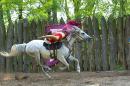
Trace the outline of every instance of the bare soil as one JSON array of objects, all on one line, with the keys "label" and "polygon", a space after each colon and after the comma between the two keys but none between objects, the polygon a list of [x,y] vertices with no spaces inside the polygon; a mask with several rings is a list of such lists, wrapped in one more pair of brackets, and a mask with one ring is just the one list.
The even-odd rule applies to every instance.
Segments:
[{"label": "bare soil", "polygon": [[111,71],[107,71],[105,72],[82,72],[79,74],[75,72],[62,72],[48,73],[54,78],[52,79],[48,79],[44,74],[40,73],[17,73],[13,74],[1,73],[0,76],[0,86],[130,86],[130,71],[125,71],[115,72]]}]

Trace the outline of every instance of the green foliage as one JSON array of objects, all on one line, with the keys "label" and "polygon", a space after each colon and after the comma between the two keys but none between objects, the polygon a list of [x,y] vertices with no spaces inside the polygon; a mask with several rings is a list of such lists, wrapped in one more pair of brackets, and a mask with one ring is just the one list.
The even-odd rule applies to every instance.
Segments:
[{"label": "green foliage", "polygon": [[[87,16],[92,16],[94,15],[98,17],[99,19],[101,16],[105,16],[106,18],[110,15],[114,15],[112,16],[116,17],[125,15],[130,14],[130,0],[0,0],[0,4],[2,4],[2,7],[4,11],[4,18],[6,21],[8,16],[10,16],[5,12],[9,11],[11,15],[12,16],[16,16],[18,18],[19,13],[20,15],[20,10],[18,9],[21,9],[23,18],[26,17],[30,20],[36,19],[35,20],[43,19],[47,20],[49,15],[48,12],[50,12],[50,16],[52,16],[52,13],[55,9],[56,12],[64,12],[66,15],[68,19],[73,18],[79,18],[77,17],[83,18]],[[11,14],[13,11],[16,12],[16,15],[13,15]],[[74,9],[74,13],[71,12],[73,12],[72,10]],[[70,6],[72,7],[73,5],[73,8],[70,8]],[[70,14],[74,14],[75,15],[70,15]],[[12,20],[14,20],[13,18]]]},{"label": "green foliage", "polygon": [[29,2],[26,3],[28,3],[27,6],[29,7],[26,7],[27,13],[27,17],[30,21],[33,20],[37,20],[35,21],[45,19],[46,20],[48,16],[47,14],[47,10],[49,10],[51,8],[52,2],[51,0],[48,0],[48,2],[43,3],[43,0],[39,0],[35,1],[37,0],[33,0]]},{"label": "green foliage", "polygon": [[130,0],[127,0],[125,4],[126,8],[126,14],[130,14]]},{"label": "green foliage", "polygon": [[[19,14],[19,6],[22,10],[22,15],[25,15],[22,17],[26,17],[30,19],[28,20],[31,20],[36,19],[34,20],[43,19],[47,19],[48,15],[47,14],[47,10],[50,10],[52,6],[52,0],[49,0],[43,4],[44,3],[39,2],[42,1],[46,1],[44,0],[23,0],[25,1],[19,0],[1,0],[0,3],[1,3],[4,10],[4,14],[8,9],[10,12],[14,11],[17,13],[14,15],[10,15],[12,16],[16,16],[16,18]],[[6,19],[8,17],[5,17],[5,21]],[[14,20],[13,18],[12,20]]]},{"label": "green foliage", "polygon": [[44,20],[42,19],[47,20],[48,16],[46,12],[43,11],[45,10],[43,10],[39,8],[40,9],[34,9],[29,12],[27,17],[30,21],[32,20],[36,20],[36,21],[40,20]]},{"label": "green foliage", "polygon": [[115,69],[116,71],[120,71],[125,70],[125,67],[123,65],[117,64],[119,65],[116,65]]},{"label": "green foliage", "polygon": [[89,16],[93,14],[93,11],[96,9],[94,7],[97,0],[88,0],[90,1],[85,1],[81,4],[83,4],[82,10],[84,15],[88,15]]}]

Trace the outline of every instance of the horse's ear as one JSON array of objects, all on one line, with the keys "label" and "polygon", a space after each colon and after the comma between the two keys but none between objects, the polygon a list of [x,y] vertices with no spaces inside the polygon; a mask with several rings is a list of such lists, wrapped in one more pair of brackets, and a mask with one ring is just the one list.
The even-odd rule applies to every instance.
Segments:
[{"label": "horse's ear", "polygon": [[80,30],[80,28],[76,26],[74,26],[72,27],[76,30]]}]

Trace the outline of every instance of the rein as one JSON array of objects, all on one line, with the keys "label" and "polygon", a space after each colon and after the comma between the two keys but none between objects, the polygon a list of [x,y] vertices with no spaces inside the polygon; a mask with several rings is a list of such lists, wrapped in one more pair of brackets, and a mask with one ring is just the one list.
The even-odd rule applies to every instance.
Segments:
[{"label": "rein", "polygon": [[[72,45],[70,43],[72,39],[72,34],[73,36],[72,32],[70,35],[65,38],[67,38],[67,42],[68,46],[67,46],[69,49],[69,53],[67,57],[66,55],[66,59],[68,59],[72,52]],[[72,44],[73,44],[73,43],[72,42]]]}]

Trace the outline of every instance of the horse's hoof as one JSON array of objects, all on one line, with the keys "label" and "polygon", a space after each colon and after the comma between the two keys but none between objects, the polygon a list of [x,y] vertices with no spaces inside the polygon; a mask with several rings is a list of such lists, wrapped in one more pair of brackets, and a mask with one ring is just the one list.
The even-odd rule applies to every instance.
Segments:
[{"label": "horse's hoof", "polygon": [[51,77],[48,79],[52,79],[51,80],[55,78]]},{"label": "horse's hoof", "polygon": [[45,69],[44,67],[44,70],[48,73],[52,71],[52,69]]},{"label": "horse's hoof", "polygon": [[76,71],[79,73],[82,71],[78,70]]},{"label": "horse's hoof", "polygon": [[77,70],[78,73],[82,72],[80,71],[80,67],[78,67]]},{"label": "horse's hoof", "polygon": [[27,76],[15,76],[15,79],[18,80],[27,79],[29,77]]},{"label": "horse's hoof", "polygon": [[44,65],[43,67],[45,71],[52,71],[52,68],[48,67],[50,66]]},{"label": "horse's hoof", "polygon": [[67,69],[66,65],[65,67],[59,67],[60,70],[63,71]]},{"label": "horse's hoof", "polygon": [[49,75],[47,75],[49,79],[53,78]]},{"label": "horse's hoof", "polygon": [[55,78],[53,77],[49,76],[49,77],[47,78],[51,80]]}]

